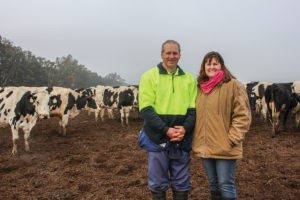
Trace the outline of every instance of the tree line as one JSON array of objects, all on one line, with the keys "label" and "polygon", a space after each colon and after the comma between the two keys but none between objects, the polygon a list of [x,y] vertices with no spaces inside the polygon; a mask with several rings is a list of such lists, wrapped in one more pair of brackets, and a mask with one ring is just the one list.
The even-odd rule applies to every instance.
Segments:
[{"label": "tree line", "polygon": [[63,57],[57,57],[54,62],[34,55],[29,51],[25,51],[20,47],[15,46],[12,42],[0,36],[0,87],[9,86],[56,86],[72,88],[85,88],[98,85],[108,85],[112,86],[121,85],[126,85],[125,81],[121,76],[116,73],[111,73],[104,76],[99,75],[96,73],[89,70],[70,55]]}]

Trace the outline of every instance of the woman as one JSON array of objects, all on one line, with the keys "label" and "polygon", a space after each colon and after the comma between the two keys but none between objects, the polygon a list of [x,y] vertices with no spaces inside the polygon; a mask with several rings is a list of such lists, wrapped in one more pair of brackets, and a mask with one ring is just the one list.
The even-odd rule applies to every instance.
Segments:
[{"label": "woman", "polygon": [[242,142],[246,133],[249,129],[251,121],[251,116],[248,98],[246,91],[242,84],[238,81],[235,78],[226,67],[223,59],[219,53],[215,52],[209,52],[204,58],[202,62],[200,72],[197,80],[198,82],[199,90],[196,102],[196,121],[193,138],[193,150],[196,156],[201,158],[203,166],[208,177],[212,199],[236,199],[237,197],[235,182],[236,160],[242,158]]}]

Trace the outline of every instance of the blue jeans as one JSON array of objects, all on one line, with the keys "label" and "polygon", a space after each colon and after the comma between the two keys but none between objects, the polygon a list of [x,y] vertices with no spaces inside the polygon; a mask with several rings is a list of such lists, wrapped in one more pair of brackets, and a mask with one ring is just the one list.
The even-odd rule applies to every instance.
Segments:
[{"label": "blue jeans", "polygon": [[235,182],[236,160],[216,159],[210,159],[202,158],[202,163],[209,180],[210,190],[214,192],[220,192],[222,196],[222,197],[229,198],[237,198],[237,196]]}]

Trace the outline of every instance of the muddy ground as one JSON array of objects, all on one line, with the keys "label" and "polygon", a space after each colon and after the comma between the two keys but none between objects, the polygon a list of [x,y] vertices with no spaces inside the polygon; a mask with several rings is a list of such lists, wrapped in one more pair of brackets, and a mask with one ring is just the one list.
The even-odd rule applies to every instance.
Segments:
[{"label": "muddy ground", "polygon": [[[87,113],[81,113],[78,117],[70,121],[66,136],[62,136],[58,130],[58,119],[41,120],[33,130],[31,136],[31,153],[24,152],[24,141],[22,132],[18,142],[19,152],[17,156],[11,156],[12,145],[10,129],[0,129],[0,199],[37,199],[41,200],[94,199],[122,200],[129,199],[135,200],[150,199],[150,195],[147,189],[147,162],[146,153],[137,146],[137,135],[143,121],[137,118],[131,120],[131,126],[123,129],[117,120],[108,120],[103,123],[99,122],[97,128],[92,116],[88,116]],[[270,137],[270,125],[254,119],[251,130],[247,135],[244,144],[244,158],[238,162],[237,177],[237,186],[239,199],[247,200],[286,199],[300,199],[300,131],[296,129],[290,123],[287,131],[281,133],[275,138]],[[189,196],[193,200],[209,199],[208,183],[199,160],[193,156],[191,168],[193,188]]]}]

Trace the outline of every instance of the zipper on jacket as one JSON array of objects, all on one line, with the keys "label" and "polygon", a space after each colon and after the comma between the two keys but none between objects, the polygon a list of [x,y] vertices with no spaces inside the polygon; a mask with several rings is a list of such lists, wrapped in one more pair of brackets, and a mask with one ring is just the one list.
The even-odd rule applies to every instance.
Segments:
[{"label": "zipper on jacket", "polygon": [[221,87],[219,84],[218,88],[219,86],[218,90],[219,88],[218,95],[218,111],[217,112],[219,116],[220,114],[220,97]]},{"label": "zipper on jacket", "polygon": [[174,79],[175,73],[172,73],[172,82],[173,94],[175,92],[174,85]]},{"label": "zipper on jacket", "polygon": [[[207,100],[208,96],[207,94],[203,94],[205,95],[204,103],[203,107],[204,105],[204,143],[205,141],[204,145],[207,146],[207,135],[206,137],[207,131],[207,107],[206,103],[207,105]],[[203,153],[204,158],[206,158],[206,154],[204,151],[204,155]]]}]

